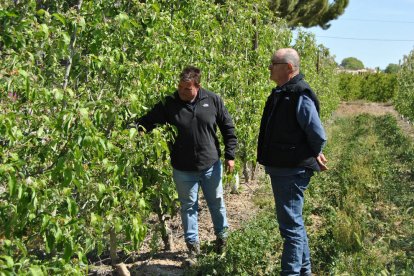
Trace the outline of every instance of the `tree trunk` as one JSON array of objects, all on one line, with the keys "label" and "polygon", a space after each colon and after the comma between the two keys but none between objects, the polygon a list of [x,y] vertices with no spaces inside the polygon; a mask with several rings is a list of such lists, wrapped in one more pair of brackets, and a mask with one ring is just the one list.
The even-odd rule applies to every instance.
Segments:
[{"label": "tree trunk", "polygon": [[110,252],[111,264],[118,274],[118,275],[123,276],[130,276],[130,273],[126,266],[123,262],[119,262],[119,258],[117,254],[117,239],[115,229],[112,227],[110,230]]},{"label": "tree trunk", "polygon": [[117,241],[115,229],[112,227],[110,230],[110,255],[112,267],[118,264],[119,260],[118,256],[117,255]]},{"label": "tree trunk", "polygon": [[164,245],[164,250],[169,251],[171,251],[173,248],[173,243],[171,230],[168,228],[167,221],[167,217],[162,212],[161,203],[161,199],[159,202],[159,208],[157,208],[157,214],[160,221],[160,227],[161,237],[163,241]]},{"label": "tree trunk", "polygon": [[256,179],[256,175],[258,166],[258,163],[253,164],[255,165],[252,164],[251,175],[251,181],[254,181]]},{"label": "tree trunk", "polygon": [[243,174],[245,183],[248,183],[249,181],[249,173],[248,162],[246,162],[248,161],[244,162],[243,169]]},{"label": "tree trunk", "polygon": [[255,33],[253,39],[253,45],[252,49],[253,51],[257,51],[258,47],[258,34],[257,17],[258,10],[257,3],[254,7],[255,11],[255,18],[253,20],[253,25],[255,29]]},{"label": "tree trunk", "polygon": [[[63,85],[64,94],[63,99],[64,97],[63,104],[64,108],[66,105],[66,89],[68,84],[72,63],[73,57],[75,53],[74,46],[76,42],[76,40],[77,26],[75,25],[73,31],[71,35],[71,38],[69,46],[69,54],[68,59],[66,63],[65,73]],[[78,4],[76,9],[79,15],[81,8],[83,0],[79,0]]]}]

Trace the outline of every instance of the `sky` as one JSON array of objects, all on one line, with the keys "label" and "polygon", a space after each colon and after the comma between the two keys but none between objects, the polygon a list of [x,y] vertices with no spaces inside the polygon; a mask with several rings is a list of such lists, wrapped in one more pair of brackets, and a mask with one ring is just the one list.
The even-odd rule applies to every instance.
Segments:
[{"label": "sky", "polygon": [[331,55],[334,55],[337,63],[340,64],[343,59],[349,57],[354,57],[362,61],[366,68],[376,68],[385,69],[388,64],[393,63],[398,64],[402,60],[404,55],[407,55],[414,50],[414,0],[350,0],[345,12],[337,19],[330,22],[331,26],[326,31],[319,27],[310,28],[305,30],[315,34],[317,43],[322,44],[330,50]]}]

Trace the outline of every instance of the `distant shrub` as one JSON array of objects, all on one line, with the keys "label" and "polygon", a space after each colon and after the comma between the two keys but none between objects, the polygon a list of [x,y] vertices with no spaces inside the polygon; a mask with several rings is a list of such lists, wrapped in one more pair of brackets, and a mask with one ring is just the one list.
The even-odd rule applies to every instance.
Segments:
[{"label": "distant shrub", "polygon": [[391,101],[395,98],[397,89],[397,79],[396,74],[387,74],[379,72],[380,73],[370,73],[358,74],[342,73],[340,74],[339,87],[339,94],[342,100],[365,100],[377,102],[387,102]]}]

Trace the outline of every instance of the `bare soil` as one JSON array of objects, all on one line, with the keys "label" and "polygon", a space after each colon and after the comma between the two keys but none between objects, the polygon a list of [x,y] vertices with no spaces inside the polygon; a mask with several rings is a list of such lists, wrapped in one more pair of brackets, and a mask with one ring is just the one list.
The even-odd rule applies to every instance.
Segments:
[{"label": "bare soil", "polygon": [[[178,215],[168,224],[172,232],[173,244],[173,250],[166,252],[162,252],[153,256],[151,259],[147,259],[133,264],[133,269],[131,269],[131,275],[183,275],[185,270],[182,264],[185,259],[187,247],[184,241],[180,216]],[[242,183],[240,193],[236,194],[232,194],[226,187],[224,196],[225,200],[227,216],[230,232],[238,229],[242,223],[252,218],[257,212],[259,208],[254,204],[252,199],[255,191],[258,187],[258,182]],[[213,226],[208,208],[201,191],[200,190],[199,211],[199,236],[201,244],[212,244],[215,238]],[[148,255],[149,249],[144,246],[143,253]]]},{"label": "bare soil", "polygon": [[[183,236],[183,232],[179,214],[167,223],[172,232],[173,245],[173,249],[169,251],[162,251],[163,245],[161,241],[158,242],[158,253],[151,253],[151,235],[149,235],[140,252],[137,252],[135,256],[129,256],[125,262],[128,269],[132,275],[184,275],[185,269],[181,266],[186,256],[186,247]],[[241,183],[240,194],[231,194],[229,190],[225,190],[225,200],[227,212],[227,217],[231,231],[237,230],[242,223],[252,219],[259,210],[258,206],[254,204],[253,197],[261,184],[257,182]],[[396,112],[392,105],[384,103],[374,103],[368,102],[356,101],[354,102],[342,102],[337,110],[333,113],[333,119],[337,117],[343,117],[354,116],[365,113],[381,116],[381,115],[390,114],[396,117],[401,128],[407,135],[414,139],[414,128],[412,124]],[[208,209],[201,192],[200,193],[199,232],[200,241],[205,244],[212,243],[215,239],[213,227]],[[117,275],[110,266],[103,265],[99,265],[93,268],[93,274],[98,275]],[[155,217],[153,222],[156,223]]]},{"label": "bare soil", "polygon": [[[125,263],[131,275],[149,275],[153,276],[164,275],[184,275],[185,271],[183,264],[186,257],[186,252],[187,248],[184,239],[180,216],[178,214],[168,222],[168,226],[172,233],[173,249],[168,251],[163,251],[164,245],[161,239],[157,240],[156,245],[158,253],[151,252],[151,248],[154,249],[154,245],[151,242],[152,233],[149,234],[142,247],[140,252],[136,252],[134,256],[121,256]],[[253,199],[255,192],[259,187],[259,183],[255,180],[248,183],[241,181],[239,193],[235,194],[230,192],[230,187],[225,187],[225,191],[224,195],[228,222],[230,231],[238,230],[242,223],[252,219],[259,210],[259,207],[254,204]],[[199,238],[203,248],[213,244],[215,239],[213,226],[208,208],[201,191],[199,192]],[[97,262],[91,269],[91,275],[118,275],[110,265],[105,265],[109,260],[107,258],[106,262]],[[156,217],[152,218],[154,225],[158,223]]]}]

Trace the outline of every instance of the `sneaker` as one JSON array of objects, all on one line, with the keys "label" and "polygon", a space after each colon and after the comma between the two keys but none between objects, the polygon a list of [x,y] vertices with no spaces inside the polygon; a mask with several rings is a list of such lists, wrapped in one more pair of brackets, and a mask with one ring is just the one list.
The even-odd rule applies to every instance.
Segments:
[{"label": "sneaker", "polygon": [[197,242],[193,243],[186,243],[188,250],[187,258],[184,261],[184,266],[189,266],[187,267],[195,266],[197,263],[197,257],[200,253],[200,244]]},{"label": "sneaker", "polygon": [[226,238],[221,237],[217,237],[215,243],[215,252],[218,254],[222,254],[224,252],[226,245],[227,241]]}]

